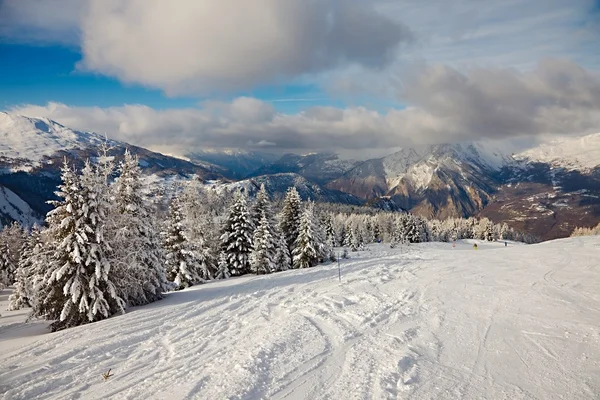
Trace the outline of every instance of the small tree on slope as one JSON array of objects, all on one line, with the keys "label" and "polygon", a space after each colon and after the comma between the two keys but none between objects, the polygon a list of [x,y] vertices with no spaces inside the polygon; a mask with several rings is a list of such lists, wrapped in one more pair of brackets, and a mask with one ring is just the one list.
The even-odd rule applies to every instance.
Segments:
[{"label": "small tree on slope", "polygon": [[275,271],[285,271],[291,268],[291,260],[289,252],[285,238],[282,233],[276,230],[274,263]]},{"label": "small tree on slope", "polygon": [[52,203],[58,206],[47,214],[49,236],[55,239],[47,244],[55,248],[48,261],[48,268],[34,306],[33,315],[56,321],[50,327],[54,331],[100,320],[124,311],[124,301],[118,296],[110,274],[110,267],[107,256],[109,250],[103,234],[107,205],[105,201],[106,187],[100,174],[87,163],[80,178],[65,163],[62,169],[62,184],[56,194],[64,200]]},{"label": "small tree on slope", "polygon": [[215,274],[215,279],[228,279],[231,275],[229,269],[227,255],[223,252],[219,252],[218,266],[217,270]]},{"label": "small tree on slope", "polygon": [[256,229],[253,239],[253,250],[250,259],[251,269],[253,273],[260,274],[268,274],[275,270],[275,266],[273,260],[275,251],[274,250],[273,236],[271,234],[271,228],[264,211],[262,216]]},{"label": "small tree on slope", "polygon": [[169,216],[167,220],[165,231],[163,232],[164,240],[164,246],[166,253],[166,275],[168,280],[172,282],[180,289],[185,288],[202,281],[200,274],[201,263],[192,245],[187,238],[183,221],[181,206],[179,198],[175,197],[172,201],[169,208]]},{"label": "small tree on slope", "polygon": [[34,268],[37,255],[40,250],[41,243],[40,236],[40,232],[38,227],[34,226],[30,235],[27,239],[22,249],[17,270],[15,283],[13,292],[9,298],[9,310],[17,310],[26,307],[31,307],[33,304],[34,290]]},{"label": "small tree on slope", "polygon": [[302,203],[299,195],[295,187],[289,187],[283,203],[283,207],[279,217],[280,230],[284,236],[290,254],[292,254],[299,231],[300,219],[302,212],[301,207]]},{"label": "small tree on slope", "polygon": [[223,232],[220,238],[222,251],[226,254],[230,271],[232,275],[242,275],[250,271],[250,254],[252,250],[252,244],[253,228],[249,212],[245,195],[238,191],[235,195],[235,199],[233,204],[229,210],[228,216],[224,223]]},{"label": "small tree on slope", "polygon": [[318,261],[317,243],[315,241],[312,220],[313,216],[311,207],[306,207],[301,217],[298,236],[294,245],[293,258],[293,268],[306,268],[314,266]]}]

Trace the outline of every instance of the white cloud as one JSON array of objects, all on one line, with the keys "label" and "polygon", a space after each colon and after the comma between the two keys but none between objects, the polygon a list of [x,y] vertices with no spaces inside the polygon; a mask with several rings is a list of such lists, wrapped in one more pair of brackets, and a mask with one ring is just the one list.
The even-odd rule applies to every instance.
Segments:
[{"label": "white cloud", "polygon": [[256,0],[249,3],[235,0],[181,0],[174,7],[171,0],[89,0],[89,6],[81,23],[83,60],[80,67],[91,71],[116,77],[120,80],[162,89],[172,95],[209,93],[215,91],[244,89],[267,83],[280,82],[307,74],[317,73],[350,63],[379,68],[391,61],[399,44],[412,36],[404,26],[374,11],[371,3],[357,0]]},{"label": "white cloud", "polygon": [[139,105],[106,108],[90,107],[74,107],[53,103],[43,106],[25,106],[11,110],[25,115],[48,117],[73,128],[107,133],[111,137],[134,144],[157,149],[178,146],[172,152],[181,154],[196,149],[221,147],[228,148],[251,146],[262,147],[267,146],[275,151],[316,150],[383,152],[401,146],[479,139],[483,137],[500,138],[558,133],[562,134],[600,132],[600,78],[569,61],[549,60],[540,63],[532,73],[523,73],[513,69],[472,69],[465,73],[444,65],[423,65],[395,89],[402,100],[414,105],[404,109],[394,109],[381,113],[361,107],[344,108],[314,107],[293,115],[277,113],[270,104],[251,98],[239,98],[230,102],[208,102],[197,108],[157,110]]}]

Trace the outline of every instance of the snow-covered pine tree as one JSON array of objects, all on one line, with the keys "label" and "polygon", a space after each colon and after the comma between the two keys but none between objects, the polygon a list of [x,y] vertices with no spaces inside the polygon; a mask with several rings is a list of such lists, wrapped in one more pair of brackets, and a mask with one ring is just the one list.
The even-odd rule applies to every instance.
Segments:
[{"label": "snow-covered pine tree", "polygon": [[0,285],[9,286],[15,282],[17,269],[21,250],[26,241],[26,235],[21,225],[17,222],[13,222],[13,223],[4,227],[0,232]]},{"label": "snow-covered pine tree", "polygon": [[227,254],[224,252],[219,252],[218,266],[217,270],[215,274],[215,279],[228,279],[231,275],[229,270]]},{"label": "snow-covered pine tree", "polygon": [[331,215],[328,213],[322,213],[321,218],[321,225],[323,228],[324,240],[326,255],[325,253],[325,258],[331,261],[336,261],[336,257],[334,249],[336,242],[335,236],[335,232]]},{"label": "snow-covered pine tree", "polygon": [[119,176],[112,188],[112,205],[108,227],[111,231],[112,265],[120,279],[115,281],[119,295],[130,305],[142,305],[161,299],[164,293],[172,287],[166,280],[165,266],[166,259],[153,217],[155,212],[143,197],[142,190],[141,170],[138,164],[138,159],[126,150],[122,161],[119,166]]},{"label": "snow-covered pine tree", "polygon": [[252,243],[253,229],[245,195],[239,191],[234,195],[234,202],[224,223],[221,237],[221,249],[227,256],[229,268],[232,275],[237,276],[250,272],[250,254],[252,250]]},{"label": "snow-covered pine tree", "polygon": [[300,221],[302,212],[301,208],[302,204],[300,197],[295,187],[290,187],[287,191],[283,204],[282,210],[279,217],[280,229],[285,238],[289,253],[293,254],[294,245],[298,236]]},{"label": "snow-covered pine tree", "polygon": [[10,250],[8,245],[5,241],[0,244],[0,289],[3,289],[11,285],[14,281],[14,269],[10,255]]},{"label": "snow-covered pine tree", "polygon": [[360,236],[357,228],[353,226],[350,232],[351,232],[350,247],[352,251],[358,251],[362,248]]},{"label": "snow-covered pine tree", "polygon": [[317,264],[319,256],[313,230],[313,224],[312,220],[313,216],[312,211],[312,207],[306,207],[301,216],[298,236],[294,244],[294,249],[292,254],[293,258],[293,267],[297,269],[300,268],[307,268],[312,267]]},{"label": "snow-covered pine tree", "polygon": [[175,196],[171,202],[165,228],[163,232],[163,245],[166,255],[166,276],[167,280],[174,283],[179,290],[193,285],[202,282],[200,271],[201,267],[201,261],[195,251],[193,246],[189,241],[186,235],[185,226],[183,221],[181,201],[179,197]]},{"label": "snow-covered pine tree", "polygon": [[285,238],[283,234],[277,230],[275,232],[276,235],[275,240],[275,248],[274,263],[275,271],[285,271],[291,268],[291,259]]},{"label": "snow-covered pine tree", "polygon": [[9,299],[9,303],[8,310],[17,310],[25,307],[29,307],[33,306],[34,284],[33,270],[40,244],[40,231],[38,227],[34,226],[30,235],[23,246],[20,256],[15,279],[14,290]]},{"label": "snow-covered pine tree", "polygon": [[346,247],[352,247],[353,229],[352,223],[348,222],[345,226],[344,233],[345,233],[342,245]]},{"label": "snow-covered pine tree", "polygon": [[[201,268],[200,272],[203,280],[211,280],[216,270],[216,246],[210,239],[209,232],[215,231],[210,213],[210,208],[208,204],[208,197],[201,186],[201,184],[197,179],[193,179],[186,185],[181,198],[182,212],[184,217],[185,229],[188,240],[194,247],[195,251],[199,258],[201,263]],[[218,234],[213,236],[218,238]]]},{"label": "snow-covered pine tree", "polygon": [[105,192],[107,188],[102,175],[87,161],[80,178],[70,168],[65,160],[62,170],[62,182],[56,195],[64,200],[51,202],[57,207],[48,213],[46,221],[48,225],[48,236],[55,239],[45,244],[55,248],[48,261],[47,270],[34,303],[33,315],[55,321],[50,328],[55,331],[100,320],[124,311],[125,303],[118,295],[112,279],[108,257],[109,248],[103,234],[107,208]]},{"label": "snow-covered pine tree", "polygon": [[250,258],[251,271],[256,274],[268,274],[274,271],[276,268],[273,261],[275,254],[274,243],[274,239],[271,233],[271,228],[264,209],[260,220],[253,237],[253,249]]}]

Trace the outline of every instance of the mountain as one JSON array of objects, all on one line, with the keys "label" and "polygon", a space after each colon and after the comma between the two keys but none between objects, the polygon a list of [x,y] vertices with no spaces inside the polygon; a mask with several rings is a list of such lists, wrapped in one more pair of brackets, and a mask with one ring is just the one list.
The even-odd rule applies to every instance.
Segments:
[{"label": "mountain", "polygon": [[[216,179],[223,179],[219,167],[206,164],[201,165],[150,151],[143,148],[108,139],[95,133],[75,131],[52,120],[26,117],[0,112],[0,184],[0,221],[15,220],[15,212],[25,215],[35,214],[33,218],[39,220],[50,208],[46,201],[55,198],[54,192],[60,181],[60,168],[65,158],[80,168],[87,158],[94,160],[101,154],[102,148],[105,144],[109,147],[108,154],[118,163],[126,149],[138,156],[143,171],[147,176],[154,175],[159,179],[167,179],[174,176],[185,176],[194,175],[203,180]],[[4,208],[1,204],[11,204]]]},{"label": "mountain", "polygon": [[277,160],[280,156],[268,153],[237,150],[212,151],[206,150],[204,151],[198,151],[185,155],[189,160],[195,163],[200,162],[205,162],[224,168],[221,172],[224,176],[233,179],[240,179],[245,177],[260,168]]},{"label": "mountain", "polygon": [[564,138],[548,143],[544,143],[519,153],[513,154],[498,143],[487,141],[406,148],[389,156],[364,162],[328,184],[328,188],[343,191],[367,200],[387,195],[400,207],[430,218],[464,217],[476,215],[488,217],[497,222],[505,221],[514,227],[540,236],[545,239],[567,236],[575,226],[591,226],[600,222],[600,133],[576,138]]},{"label": "mountain", "polygon": [[248,175],[250,177],[283,173],[294,173],[300,175],[313,182],[320,184],[325,184],[340,177],[346,172],[360,163],[353,160],[340,160],[338,155],[330,153],[314,153],[306,155],[298,155],[290,153],[284,155],[279,159],[273,163],[262,166]]},{"label": "mountain", "polygon": [[302,176],[294,173],[279,173],[277,174],[260,176],[226,184],[213,184],[212,187],[216,190],[227,190],[232,191],[239,188],[244,190],[250,197],[254,197],[263,183],[267,192],[273,200],[278,200],[283,199],[288,188],[294,185],[303,200],[312,200],[318,202],[327,202],[354,205],[363,205],[365,201],[350,194],[335,190],[325,188],[315,183],[311,182]]},{"label": "mountain", "polygon": [[327,187],[347,192],[365,199],[381,196],[389,196],[400,206],[428,217],[468,216],[482,208],[491,200],[491,193],[497,182],[496,177],[499,167],[508,163],[507,157],[500,151],[486,146],[481,143],[470,143],[466,144],[424,146],[415,148],[406,148],[389,156],[364,162],[328,184]]},{"label": "mountain", "polygon": [[600,222],[600,134],[594,134],[581,137],[563,138],[542,144],[522,152],[513,155],[512,162],[501,170],[501,184],[497,187],[493,202],[478,214],[498,221],[506,221],[512,226],[520,230],[536,233],[544,240],[563,237],[569,235],[575,227],[582,226],[590,227]]}]

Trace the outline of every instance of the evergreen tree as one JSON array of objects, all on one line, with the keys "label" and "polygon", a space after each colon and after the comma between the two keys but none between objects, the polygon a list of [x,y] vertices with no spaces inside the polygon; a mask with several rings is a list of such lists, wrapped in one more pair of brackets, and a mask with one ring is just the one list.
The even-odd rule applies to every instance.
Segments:
[{"label": "evergreen tree", "polygon": [[13,292],[9,298],[9,310],[17,310],[25,307],[29,307],[33,306],[34,284],[33,270],[38,252],[41,245],[39,228],[35,225],[30,235],[23,246],[19,260]]},{"label": "evergreen tree", "polygon": [[275,248],[274,263],[275,271],[285,271],[291,268],[291,259],[285,238],[281,232],[276,231],[276,239]]},{"label": "evergreen tree", "polygon": [[202,282],[200,271],[202,267],[201,262],[192,245],[187,238],[185,228],[183,221],[181,203],[179,198],[176,195],[172,200],[169,209],[169,214],[163,235],[164,241],[164,248],[166,252],[166,276],[167,280],[174,283],[178,289],[182,289],[191,286],[196,283]]},{"label": "evergreen tree", "polygon": [[215,279],[228,279],[231,275],[229,269],[227,256],[225,252],[220,252],[219,255],[218,264],[218,268],[215,275]]},{"label": "evergreen tree", "polygon": [[109,248],[103,234],[107,208],[106,197],[106,185],[100,173],[87,162],[80,178],[65,163],[62,169],[62,182],[56,195],[64,200],[51,203],[58,206],[47,214],[48,236],[55,240],[45,243],[54,249],[48,261],[47,271],[44,277],[34,305],[33,315],[56,321],[50,327],[54,331],[100,320],[124,311],[124,302],[118,295],[112,279],[108,257]]},{"label": "evergreen tree", "polygon": [[302,213],[301,208],[302,203],[299,195],[295,187],[290,187],[287,191],[283,204],[283,207],[280,216],[280,229],[285,238],[289,253],[292,254],[299,231],[300,219]]},{"label": "evergreen tree", "polygon": [[359,232],[358,234],[358,229],[354,227],[352,227],[350,231],[351,233],[350,246],[351,250],[356,252],[362,248],[360,237]]},{"label": "evergreen tree", "polygon": [[301,217],[298,236],[294,244],[294,249],[292,254],[293,258],[293,267],[297,269],[300,268],[307,268],[316,265],[318,261],[318,257],[317,244],[314,236],[312,220],[313,216],[311,207],[306,207]]},{"label": "evergreen tree", "polygon": [[166,258],[153,219],[155,212],[148,203],[144,201],[142,193],[141,169],[138,165],[138,159],[127,150],[119,167],[120,176],[113,187],[113,205],[109,226],[111,232],[112,264],[120,278],[116,283],[119,295],[130,305],[143,305],[161,299],[164,293],[170,289],[165,273],[165,266]]},{"label": "evergreen tree", "polygon": [[250,259],[251,269],[254,274],[267,274],[272,272],[276,269],[273,261],[275,254],[273,239],[269,222],[263,209],[262,216],[253,236],[253,250]]},{"label": "evergreen tree", "polygon": [[235,195],[234,203],[231,207],[223,228],[221,238],[221,249],[226,255],[228,260],[230,271],[232,275],[242,275],[250,271],[250,264],[249,259],[252,248],[252,243],[253,229],[245,195],[238,191]]},{"label": "evergreen tree", "polygon": [[14,281],[14,271],[15,269],[13,265],[9,247],[5,241],[0,244],[0,289],[3,289],[11,285]]},{"label": "evergreen tree", "polygon": [[[196,253],[200,259],[202,267],[200,271],[203,280],[211,280],[216,270],[216,254],[218,254],[218,241],[211,240],[209,232],[214,232],[219,229],[213,224],[208,197],[202,188],[200,182],[196,179],[192,179],[186,186],[181,200],[186,233],[188,240],[194,247]],[[219,235],[212,235],[217,238]]]},{"label": "evergreen tree", "polygon": [[336,242],[335,235],[335,231],[333,227],[333,223],[331,215],[327,213],[323,213],[321,219],[321,225],[323,228],[323,233],[324,235],[323,242],[325,245],[325,257],[331,261],[336,261],[334,249]]}]

